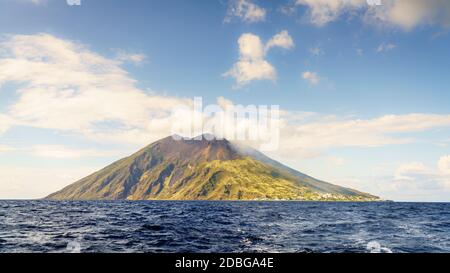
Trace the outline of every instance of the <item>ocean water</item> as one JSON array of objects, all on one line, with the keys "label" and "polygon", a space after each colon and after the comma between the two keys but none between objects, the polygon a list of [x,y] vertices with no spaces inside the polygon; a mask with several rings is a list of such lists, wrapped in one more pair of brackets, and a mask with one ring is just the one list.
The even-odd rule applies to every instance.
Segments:
[{"label": "ocean water", "polygon": [[146,201],[132,202],[128,201],[0,201],[0,252],[450,252],[450,203],[370,203],[272,202]]}]

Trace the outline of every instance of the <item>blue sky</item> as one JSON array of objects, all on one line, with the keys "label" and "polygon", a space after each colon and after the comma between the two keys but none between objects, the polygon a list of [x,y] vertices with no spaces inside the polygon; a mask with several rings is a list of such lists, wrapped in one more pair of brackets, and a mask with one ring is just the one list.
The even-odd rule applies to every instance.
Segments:
[{"label": "blue sky", "polygon": [[[450,5],[445,1],[394,0],[382,1],[383,6],[368,6],[365,1],[323,0],[252,1],[248,0],[224,1],[105,1],[81,0],[81,6],[69,6],[65,1],[49,0],[0,0],[0,198],[39,198],[167,134],[167,129],[154,116],[165,105],[169,106],[201,96],[205,103],[215,103],[220,96],[236,104],[279,105],[289,121],[298,115],[307,116],[286,126],[281,134],[279,150],[267,153],[271,156],[312,176],[334,183],[352,187],[395,200],[449,201],[450,193],[450,105],[449,48]],[[240,62],[252,64],[251,68],[230,73]],[[75,78],[78,72],[83,79],[93,76],[92,82],[78,83]],[[45,66],[38,74],[29,67],[37,62]],[[103,105],[101,110],[92,110],[89,98]],[[244,56],[237,41],[250,48],[250,55]],[[155,123],[146,127],[139,124],[146,116]],[[74,103],[61,94],[78,95]],[[110,96],[110,85],[120,90]],[[283,38],[272,46],[268,46],[276,37]],[[62,77],[50,73],[55,69],[61,71]],[[263,73],[259,69],[264,62],[268,70]],[[54,105],[60,103],[68,108],[56,109]],[[74,58],[81,58],[82,64],[73,62]],[[256,53],[259,47],[264,48],[260,56]],[[34,177],[27,177],[24,172],[34,173]],[[250,80],[239,80],[238,74]],[[65,79],[70,73],[75,79]],[[49,81],[48,76],[59,79]]]}]

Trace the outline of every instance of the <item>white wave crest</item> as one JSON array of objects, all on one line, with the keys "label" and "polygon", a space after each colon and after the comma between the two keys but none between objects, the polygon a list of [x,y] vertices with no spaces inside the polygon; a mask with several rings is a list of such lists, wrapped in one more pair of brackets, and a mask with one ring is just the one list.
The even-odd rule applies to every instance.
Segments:
[{"label": "white wave crest", "polygon": [[366,249],[371,253],[392,253],[392,250],[386,247],[382,247],[380,243],[376,241],[371,241],[367,244]]}]

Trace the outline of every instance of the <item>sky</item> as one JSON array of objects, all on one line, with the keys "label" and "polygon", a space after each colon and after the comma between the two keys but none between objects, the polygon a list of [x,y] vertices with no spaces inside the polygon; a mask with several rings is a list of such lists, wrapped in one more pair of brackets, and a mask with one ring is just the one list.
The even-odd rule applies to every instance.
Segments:
[{"label": "sky", "polygon": [[79,5],[70,5],[64,0],[0,0],[0,199],[41,198],[157,140],[170,134],[171,110],[178,105],[191,105],[195,97],[201,97],[204,104],[263,105],[278,105],[281,111],[279,147],[266,154],[313,177],[339,185],[350,187],[396,201],[450,201],[450,34],[450,2],[445,0],[381,0],[379,5],[370,5],[364,0],[287,0],[281,1],[231,0],[159,1],[81,0]]}]

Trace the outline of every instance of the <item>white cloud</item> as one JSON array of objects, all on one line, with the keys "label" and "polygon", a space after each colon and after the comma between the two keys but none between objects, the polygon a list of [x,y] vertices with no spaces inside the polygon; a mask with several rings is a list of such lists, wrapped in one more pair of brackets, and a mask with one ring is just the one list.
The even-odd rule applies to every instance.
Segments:
[{"label": "white cloud", "polygon": [[283,30],[271,38],[267,43],[265,47],[266,51],[273,47],[280,47],[286,49],[291,49],[294,47],[294,43],[292,38],[286,30]]},{"label": "white cloud", "polygon": [[296,5],[306,6],[308,10],[307,14],[310,22],[316,25],[321,26],[336,20],[345,14],[352,18],[356,13],[362,11],[362,17],[365,22],[375,25],[386,25],[399,27],[405,30],[409,30],[420,25],[436,25],[445,28],[450,27],[450,2],[446,0],[383,0],[382,5],[369,6],[366,0],[297,0]]},{"label": "white cloud", "polygon": [[438,162],[438,168],[441,174],[450,175],[450,155],[446,155],[441,157]]},{"label": "white cloud", "polygon": [[[135,87],[135,81],[120,66],[118,61],[106,58],[91,51],[79,43],[63,40],[47,34],[11,36],[0,44],[3,53],[0,57],[0,84],[13,81],[22,87],[17,91],[18,100],[11,105],[7,114],[0,114],[0,132],[4,132],[14,124],[73,133],[104,142],[132,143],[142,145],[166,136],[170,133],[172,121],[171,112],[175,105],[193,105],[191,100],[150,94]],[[310,112],[306,121],[293,112],[286,112],[281,121],[282,131],[281,152],[297,151],[301,154],[317,154],[331,147],[370,147],[396,144],[411,143],[415,139],[405,136],[397,136],[394,134],[423,131],[435,128],[450,127],[450,115],[425,114],[390,115],[368,119],[354,119],[325,116]],[[265,46],[257,35],[243,34],[239,40],[240,58],[238,62],[227,74],[234,77],[237,83],[241,85],[257,79],[275,79],[276,71],[265,59],[266,53]],[[306,78],[315,79],[307,74]]]},{"label": "white cloud", "polygon": [[234,17],[240,18],[242,21],[252,23],[264,21],[266,17],[266,10],[256,4],[251,0],[229,0],[227,14],[224,21],[229,23],[232,19]]},{"label": "white cloud", "polygon": [[411,162],[399,165],[394,175],[394,179],[392,181],[392,186],[394,190],[403,189],[435,189],[450,190],[450,155],[446,155],[439,158],[436,164],[436,167],[429,167],[420,162]]},{"label": "white cloud", "polygon": [[250,33],[246,33],[241,35],[238,41],[240,55],[241,59],[248,60],[258,60],[263,58],[265,54],[264,47],[264,46],[259,36]]},{"label": "white cloud", "polygon": [[321,79],[317,73],[309,71],[305,71],[302,75],[302,78],[308,82],[309,84],[313,85],[317,85],[320,81]]},{"label": "white cloud", "polygon": [[444,187],[450,190],[450,155],[446,155],[441,157],[440,158],[438,161],[439,181]]},{"label": "white cloud", "polygon": [[342,14],[350,10],[357,9],[367,6],[367,2],[364,0],[297,0],[296,5],[308,6],[308,17],[313,24],[320,26],[322,26],[337,19]]},{"label": "white cloud", "polygon": [[255,80],[261,80],[265,79],[275,81],[277,76],[276,70],[269,62],[265,60],[265,56],[270,48],[277,47],[288,49],[292,48],[294,44],[292,39],[289,35],[287,31],[282,31],[270,39],[266,45],[264,45],[259,36],[249,33],[242,34],[238,40],[239,48],[239,59],[230,70],[223,74],[225,76],[234,78],[236,82],[236,87],[240,87],[249,83]]},{"label": "white cloud", "polygon": [[416,176],[425,175],[429,175],[431,172],[430,168],[429,168],[424,164],[420,162],[408,162],[410,163],[405,163],[399,166],[396,171],[393,177],[397,180],[414,180]]},{"label": "white cloud", "polygon": [[76,149],[68,147],[61,145],[38,145],[32,147],[30,151],[32,155],[40,157],[48,158],[65,159],[73,159],[91,157],[100,157],[113,156],[118,154],[114,151],[102,151],[94,149]]},{"label": "white cloud", "polygon": [[318,114],[310,114],[303,119],[298,119],[296,115],[289,112],[283,112],[281,116],[280,150],[278,151],[282,155],[291,156],[293,151],[297,151],[298,156],[312,154],[321,155],[319,154],[331,148],[340,147],[377,147],[389,145],[413,143],[418,140],[413,137],[409,134],[416,132],[420,132],[437,128],[443,128],[450,127],[450,115],[422,114],[390,115],[383,116],[371,119],[360,119],[331,116],[325,116]]},{"label": "white cloud", "polygon": [[376,50],[377,52],[378,53],[387,52],[392,50],[396,48],[397,46],[395,44],[389,43],[383,43],[379,45]]},{"label": "white cloud", "polygon": [[221,96],[217,98],[217,103],[221,108],[225,110],[229,107],[232,107],[234,105],[232,101],[225,98],[226,97]]},{"label": "white cloud", "polygon": [[254,80],[261,80],[263,79],[276,80],[276,72],[274,67],[264,59],[265,53],[264,46],[259,36],[250,33],[246,33],[241,35],[238,41],[240,54],[239,61],[227,72],[223,75],[235,78],[238,87],[246,84]]},{"label": "white cloud", "polygon": [[450,27],[450,2],[446,0],[429,0],[425,1],[421,0],[385,0],[382,6],[372,8],[367,12],[366,17],[371,23],[382,23],[401,27],[402,29],[409,30],[420,25],[436,25],[445,28]]},{"label": "white cloud", "polygon": [[143,144],[156,139],[165,133],[170,131],[170,124],[163,123],[170,117],[172,108],[179,104],[190,104],[191,100],[151,94],[135,87],[135,80],[120,66],[121,61],[106,58],[89,50],[86,46],[79,43],[58,38],[48,34],[38,34],[36,35],[13,35],[0,42],[0,86],[7,82],[14,82],[21,87],[17,90],[18,100],[9,107],[9,112],[0,116],[0,131],[4,131],[10,127],[11,120],[23,126],[52,129],[80,134],[93,139],[136,143]]},{"label": "white cloud", "polygon": [[249,83],[249,82],[257,80],[263,80],[265,79],[275,81],[277,76],[275,68],[268,62],[265,60],[248,61],[244,60],[239,60],[234,66],[234,67],[223,75],[228,76],[235,78],[236,82],[236,87],[238,88]]}]

